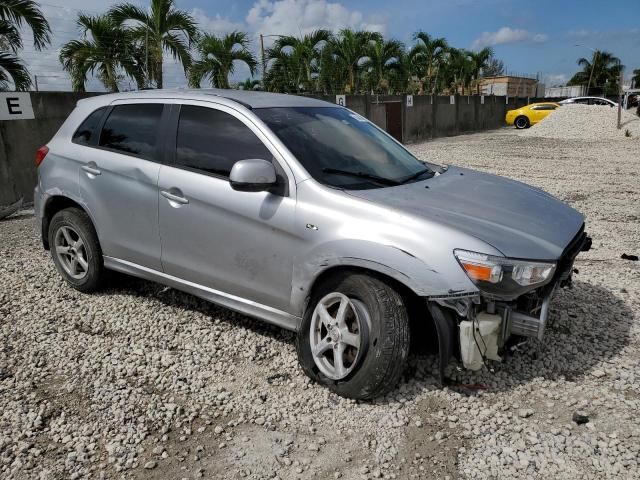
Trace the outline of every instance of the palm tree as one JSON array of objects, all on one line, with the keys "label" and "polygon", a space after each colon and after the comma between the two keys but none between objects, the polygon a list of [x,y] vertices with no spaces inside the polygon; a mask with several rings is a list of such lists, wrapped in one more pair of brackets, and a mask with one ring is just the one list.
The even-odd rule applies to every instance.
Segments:
[{"label": "palm tree", "polygon": [[31,80],[26,68],[19,59],[16,54],[23,46],[20,30],[25,24],[32,30],[34,48],[39,51],[50,43],[50,27],[37,3],[31,0],[0,0],[0,90],[7,90],[12,82],[16,90],[27,90],[31,85]]},{"label": "palm tree", "polygon": [[108,15],[92,16],[79,14],[77,23],[85,38],[78,40],[72,40],[63,45],[59,57],[64,70],[70,73],[73,91],[84,91],[88,75],[97,71],[97,76],[108,91],[118,92],[118,82],[121,78],[120,72],[135,80],[139,89],[144,86],[144,79],[142,59],[142,52],[139,47],[134,41],[131,32],[121,27]]},{"label": "palm tree", "polygon": [[391,66],[387,73],[389,79],[390,91],[402,93],[417,94],[423,91],[423,86],[422,82],[418,81],[415,74],[416,68],[414,62],[415,59],[411,56],[411,52],[403,50],[395,62]]},{"label": "palm tree", "polygon": [[585,85],[589,91],[594,85],[598,91],[604,95],[618,90],[618,86],[620,71],[624,68],[619,59],[609,52],[597,50],[595,50],[592,55],[591,59],[583,58],[578,59],[577,64],[583,69],[575,74],[566,85]]},{"label": "palm tree", "polygon": [[287,83],[287,90],[293,87],[294,90],[300,90],[300,85],[309,91],[313,88],[314,76],[320,69],[320,64],[321,53],[325,45],[331,38],[331,33],[327,30],[320,29],[300,37],[290,36],[280,36],[266,54],[267,61],[272,63],[270,67],[270,77],[272,88],[275,82],[283,86]]},{"label": "palm tree", "polygon": [[266,51],[265,56],[268,60],[269,64],[269,68],[266,72],[263,80],[265,89],[269,91],[273,91],[285,93],[291,93],[299,90],[301,71],[299,63],[297,63],[290,52],[283,49],[271,48]]},{"label": "palm tree", "polygon": [[463,49],[449,48],[447,51],[446,59],[443,63],[442,72],[442,87],[449,89],[450,94],[459,92],[465,95],[465,90],[473,77],[473,65],[470,59],[468,50]]},{"label": "palm tree", "polygon": [[248,78],[243,82],[239,84],[238,85],[238,89],[241,89],[247,91],[252,91],[259,87],[261,83],[261,81],[257,79]]},{"label": "palm tree", "polygon": [[422,81],[424,90],[431,93],[435,92],[436,86],[436,79],[441,68],[445,60],[448,47],[447,39],[431,37],[428,33],[421,31],[417,31],[413,37],[417,44],[411,50],[409,54],[413,64],[414,72]]},{"label": "palm tree", "polygon": [[370,43],[367,50],[365,59],[361,65],[362,69],[366,72],[368,83],[371,89],[377,92],[390,91],[392,71],[402,69],[401,59],[404,50],[404,46],[401,42],[394,40],[378,40]]},{"label": "palm tree", "polygon": [[335,93],[343,93],[345,84],[344,79],[348,77],[347,69],[332,52],[330,48],[323,48],[318,65],[320,68],[317,69],[318,76],[317,77],[318,90],[326,94]]},{"label": "palm tree", "polygon": [[480,84],[479,80],[482,72],[488,67],[489,61],[493,55],[493,51],[491,47],[486,47],[477,52],[472,51],[467,54],[469,58],[471,65],[471,78],[476,84],[477,90],[477,94],[480,95]]},{"label": "palm tree", "polygon": [[174,8],[174,0],[151,0],[151,7],[149,12],[129,3],[119,4],[111,8],[108,13],[115,23],[128,30],[132,36],[145,50],[145,55],[148,61],[148,79],[155,82],[157,88],[163,88],[163,52],[168,52],[181,63],[186,73],[191,65],[190,45],[197,40],[197,28],[195,20],[187,12]]},{"label": "palm tree", "polygon": [[349,29],[343,29],[338,32],[338,35],[329,41],[328,47],[330,51],[342,66],[347,74],[346,83],[343,90],[347,93],[354,93],[358,91],[358,74],[361,68],[361,62],[366,55],[371,42],[382,42],[383,38],[381,34],[377,32],[361,31],[356,31]]},{"label": "palm tree", "polygon": [[219,88],[229,88],[228,76],[234,72],[234,61],[244,62],[249,68],[252,75],[254,74],[258,63],[256,58],[249,50],[249,39],[247,33],[235,31],[222,37],[218,37],[212,34],[205,34],[199,40],[197,46],[201,59],[193,63],[189,71],[189,84],[193,87],[199,87],[203,78],[208,78],[211,86]]},{"label": "palm tree", "polygon": [[487,63],[482,69],[482,77],[492,77],[504,75],[505,71],[505,66],[503,61],[493,56],[487,61]]},{"label": "palm tree", "polygon": [[12,85],[18,91],[26,91],[31,85],[31,80],[28,72],[24,65],[15,55],[5,52],[0,52],[0,91],[5,91],[10,89]]}]

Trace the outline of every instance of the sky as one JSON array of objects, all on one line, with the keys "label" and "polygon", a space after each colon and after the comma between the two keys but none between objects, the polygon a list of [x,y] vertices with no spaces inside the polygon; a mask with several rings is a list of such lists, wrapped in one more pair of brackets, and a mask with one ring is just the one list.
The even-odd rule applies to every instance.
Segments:
[{"label": "sky", "polygon": [[[392,2],[388,0],[223,0],[176,0],[176,7],[192,14],[202,30],[220,35],[235,30],[247,31],[252,39],[252,48],[258,53],[260,35],[304,34],[319,28],[335,30],[346,27],[379,31],[387,37],[398,39],[410,47],[414,31],[423,30],[436,37],[445,37],[452,46],[476,50],[489,45],[494,49],[496,57],[503,60],[508,72],[538,75],[548,85],[563,85],[577,69],[576,62],[579,57],[592,55],[590,49],[606,50],[619,57],[627,68],[627,74],[640,67],[640,0],[611,0],[607,2],[591,0],[531,0],[526,2],[510,0],[408,0]],[[52,46],[41,52],[35,51],[25,31],[25,49],[20,54],[32,75],[37,75],[40,90],[70,90],[70,80],[58,61],[59,48],[69,40],[81,36],[75,22],[79,12],[90,14],[103,13],[117,0],[46,0],[41,7],[53,30]],[[165,87],[184,86],[186,81],[179,65],[168,58],[164,69]],[[248,69],[239,67],[234,74],[234,82],[249,77]],[[87,90],[101,90],[101,83],[92,78],[87,85]],[[130,2],[143,7],[149,3],[142,0],[134,0]]]}]

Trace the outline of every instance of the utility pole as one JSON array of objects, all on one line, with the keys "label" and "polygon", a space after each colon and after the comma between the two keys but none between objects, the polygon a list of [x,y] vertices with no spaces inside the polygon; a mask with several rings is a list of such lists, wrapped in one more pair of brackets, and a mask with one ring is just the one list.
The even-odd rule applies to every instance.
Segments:
[{"label": "utility pole", "polygon": [[265,84],[264,84],[266,72],[266,61],[264,45],[264,38],[267,37],[283,37],[283,35],[275,34],[271,34],[267,35],[259,34],[260,38],[261,57],[262,61],[262,84],[264,89]]},{"label": "utility pole", "polygon": [[598,54],[598,50],[594,50],[594,55],[593,62],[591,66],[591,70],[587,88],[587,97],[589,94],[590,86],[591,84],[594,71],[595,63],[597,62]]},{"label": "utility pole", "polygon": [[37,92],[39,91],[38,86],[38,75],[34,75],[35,87],[35,91]]},{"label": "utility pole", "polygon": [[145,83],[145,87],[149,87],[149,80],[148,59],[148,27],[145,32]]},{"label": "utility pole", "polygon": [[621,122],[622,104],[623,80],[624,82],[623,69],[621,65],[618,61],[619,69],[618,102],[617,128],[620,129],[622,128]]},{"label": "utility pole", "polygon": [[597,49],[581,44],[576,44],[573,46],[578,46],[586,48],[594,52],[593,61],[591,66],[591,70],[588,83],[587,90],[585,95],[588,96],[589,94],[590,86],[591,84],[594,71],[595,64],[597,61],[598,56],[599,52]]}]

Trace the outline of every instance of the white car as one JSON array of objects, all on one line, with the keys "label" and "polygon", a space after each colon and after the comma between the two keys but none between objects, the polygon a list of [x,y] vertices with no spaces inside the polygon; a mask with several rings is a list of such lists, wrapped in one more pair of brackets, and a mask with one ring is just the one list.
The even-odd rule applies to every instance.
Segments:
[{"label": "white car", "polygon": [[561,106],[573,104],[604,106],[617,107],[618,103],[608,99],[600,97],[575,97],[566,99],[558,102]]}]

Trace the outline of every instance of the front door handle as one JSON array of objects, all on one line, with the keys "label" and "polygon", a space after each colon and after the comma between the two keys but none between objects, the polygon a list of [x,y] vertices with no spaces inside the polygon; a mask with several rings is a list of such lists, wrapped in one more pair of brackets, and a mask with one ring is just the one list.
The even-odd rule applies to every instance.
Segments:
[{"label": "front door handle", "polygon": [[[169,191],[163,190],[160,191],[160,194],[171,202],[175,202],[175,203],[184,205],[189,203],[189,200],[183,196],[181,192],[177,189],[170,189]],[[174,192],[170,191],[173,190]]]},{"label": "front door handle", "polygon": [[96,163],[92,161],[87,164],[82,166],[82,169],[89,174],[95,176],[97,176],[101,174],[101,172],[97,167]]}]

